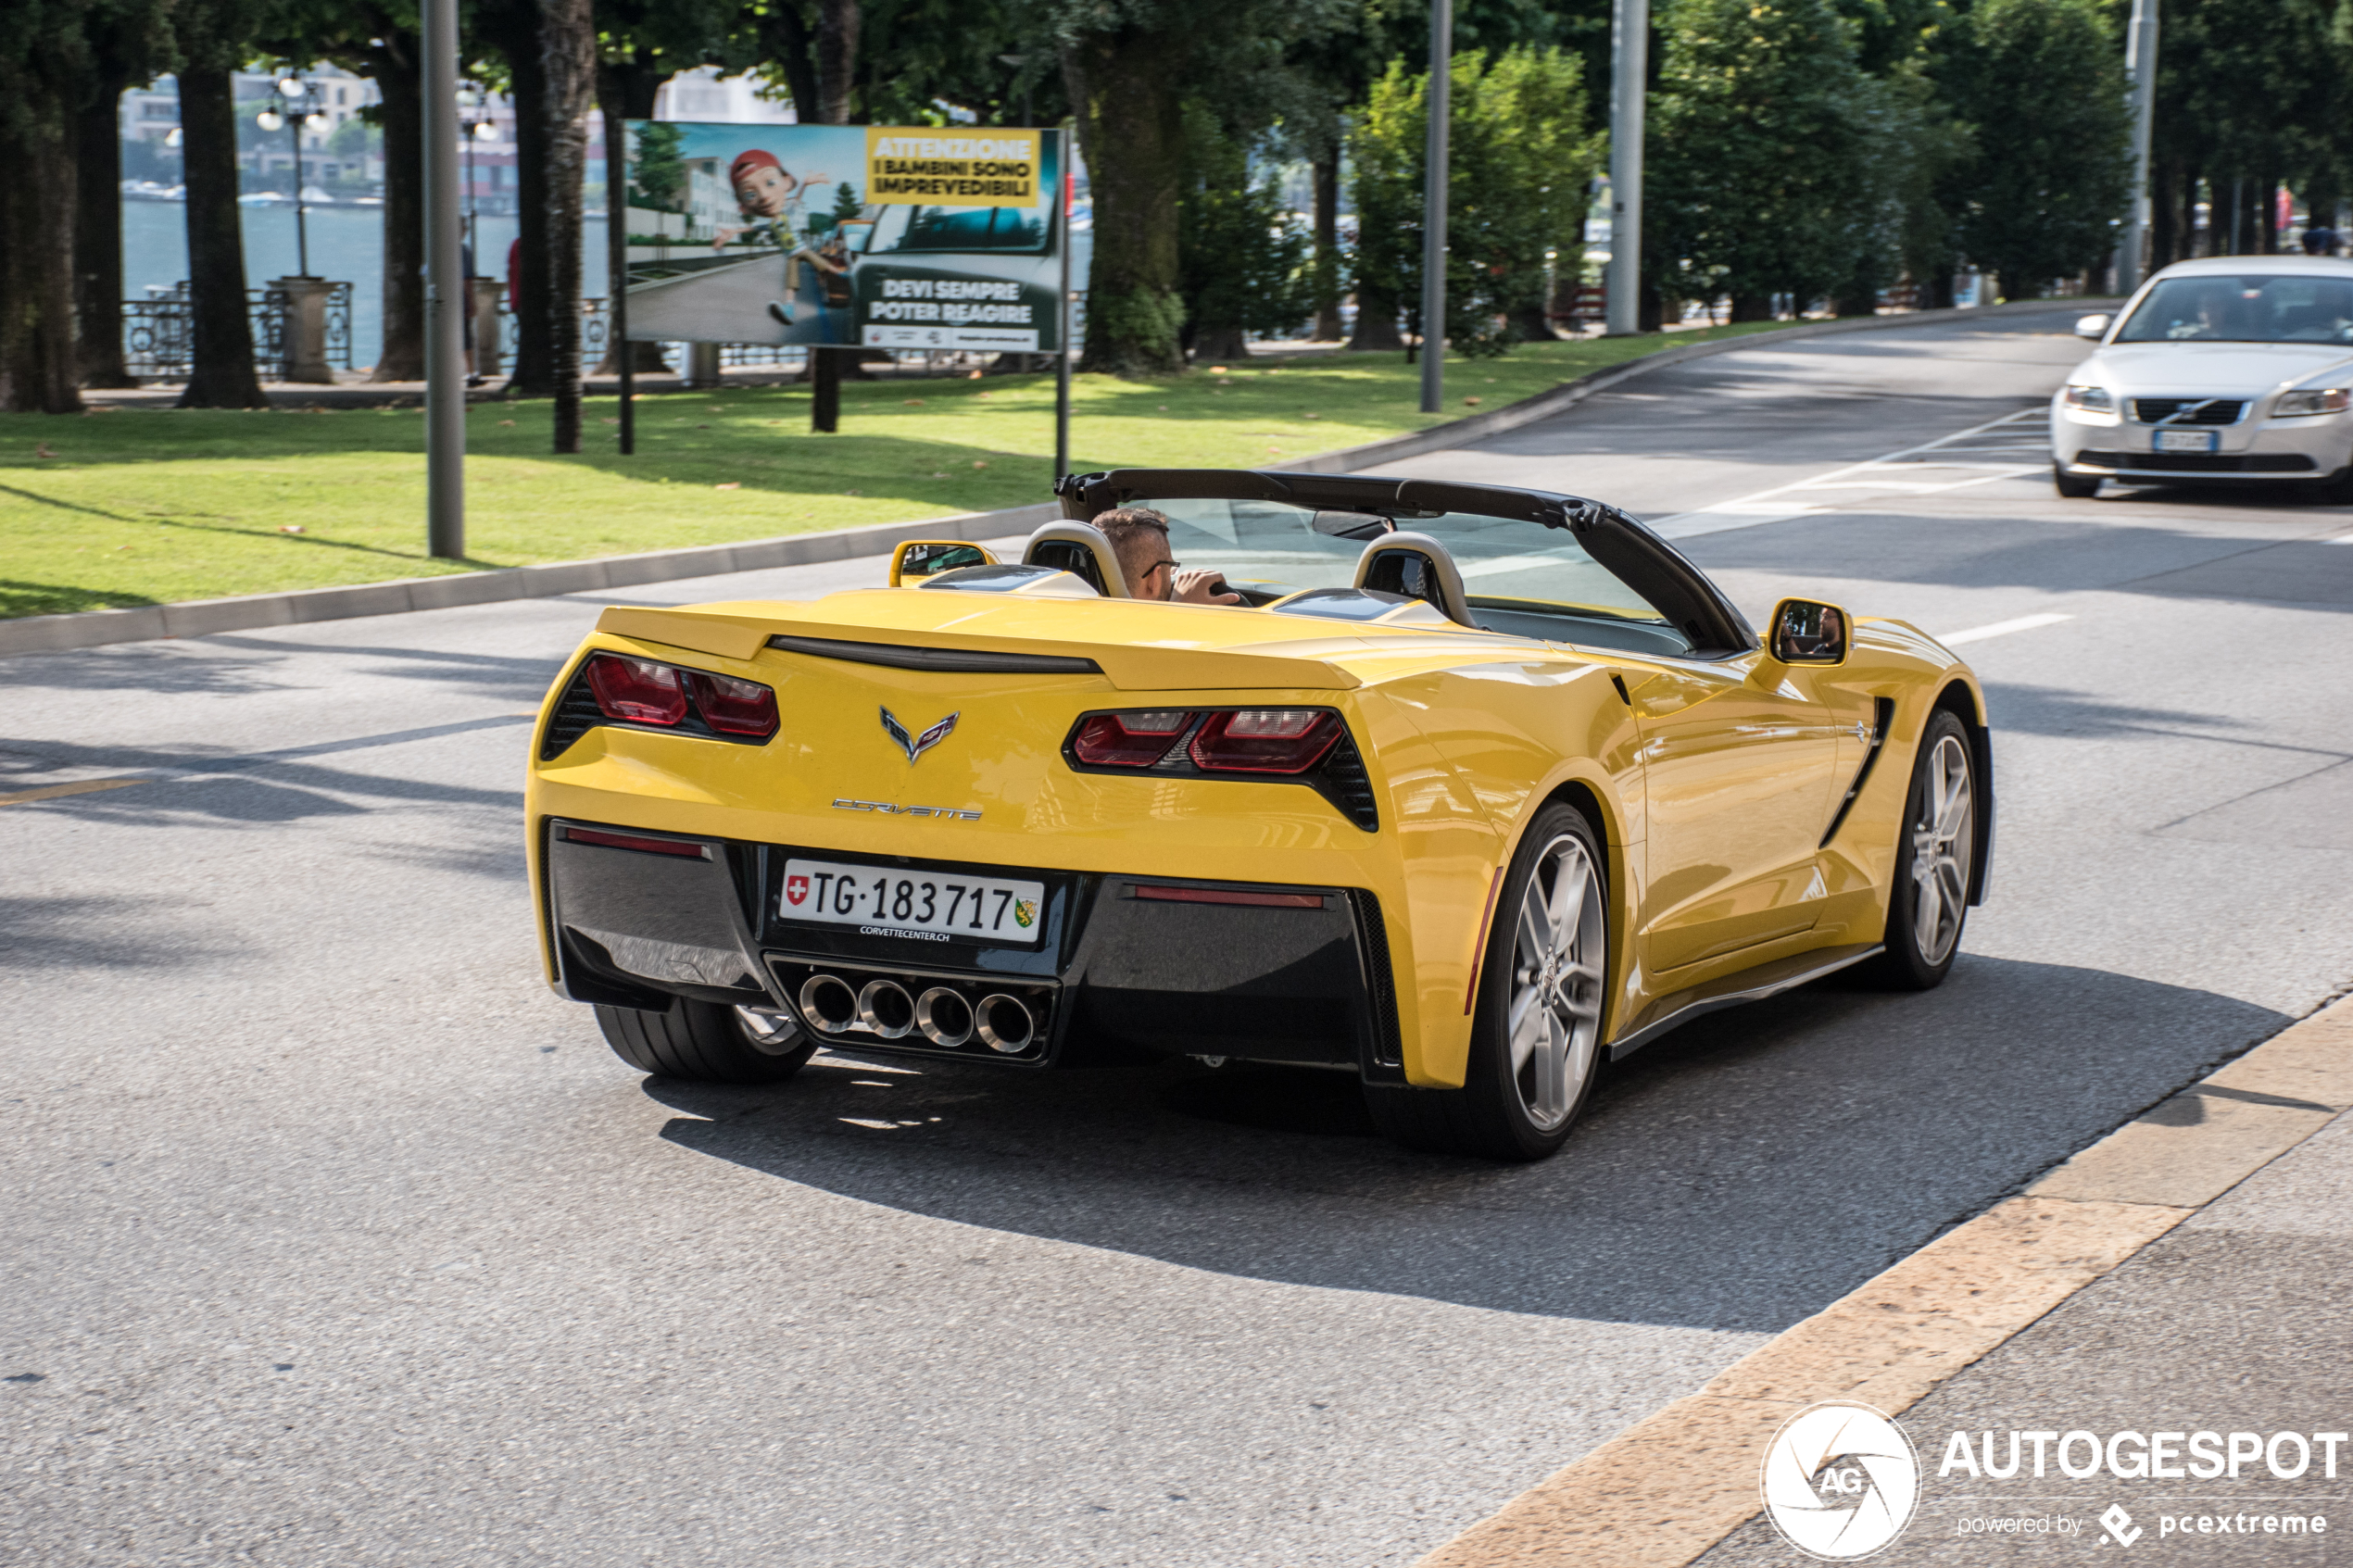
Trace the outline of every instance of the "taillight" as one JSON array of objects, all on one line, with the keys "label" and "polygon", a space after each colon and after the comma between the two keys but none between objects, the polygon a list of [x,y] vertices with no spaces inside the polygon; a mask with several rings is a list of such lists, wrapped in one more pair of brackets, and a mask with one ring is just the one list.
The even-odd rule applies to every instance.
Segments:
[{"label": "taillight", "polygon": [[1338,742],[1344,730],[1337,715],[1317,709],[1252,709],[1214,713],[1201,727],[1190,743],[1189,755],[1202,771],[1292,774],[1304,771],[1321,760]]},{"label": "taillight", "polygon": [[1194,717],[1189,710],[1147,710],[1097,715],[1084,721],[1071,745],[1079,761],[1090,766],[1148,767],[1163,759]]},{"label": "taillight", "polygon": [[600,710],[610,719],[673,727],[685,719],[689,704],[681,671],[658,662],[599,653],[590,659],[587,671],[588,683]]},{"label": "taillight", "polygon": [[764,738],[775,733],[778,723],[774,691],[761,684],[698,671],[688,677],[697,709],[710,727],[721,733]]}]

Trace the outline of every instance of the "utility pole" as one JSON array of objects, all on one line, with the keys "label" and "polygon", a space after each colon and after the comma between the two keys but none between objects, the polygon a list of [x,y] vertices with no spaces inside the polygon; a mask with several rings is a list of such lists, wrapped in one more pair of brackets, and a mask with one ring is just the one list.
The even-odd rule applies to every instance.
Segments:
[{"label": "utility pole", "polygon": [[461,263],[462,216],[459,186],[458,30],[457,0],[423,0],[423,114],[426,262],[426,420],[429,552],[437,558],[461,558],[464,555],[464,481],[465,403],[461,291],[468,286]]},{"label": "utility pole", "polygon": [[1040,135],[1055,138],[1058,189],[1054,197],[1061,208],[1056,223],[1059,287],[1056,312],[1056,419],[1054,478],[1057,484],[1069,471],[1071,380],[1074,346],[1071,341],[1071,274],[1072,243],[1070,221],[1075,194],[1074,133],[1064,131],[1047,131]]},{"label": "utility pole", "polygon": [[1612,190],[1610,257],[1605,276],[1605,334],[1614,337],[1639,332],[1642,162],[1647,77],[1648,0],[1614,0],[1611,100],[1610,178]]},{"label": "utility pole", "polygon": [[1431,0],[1426,157],[1423,282],[1420,316],[1421,412],[1437,413],[1442,410],[1445,329],[1448,185],[1451,118],[1451,67],[1452,0]]},{"label": "utility pole", "polygon": [[2158,0],[2133,0],[2128,36],[2127,69],[2133,83],[2132,202],[2115,258],[2115,289],[2119,295],[2130,295],[2141,281],[2144,249],[2151,216],[2149,172],[2159,19]]}]

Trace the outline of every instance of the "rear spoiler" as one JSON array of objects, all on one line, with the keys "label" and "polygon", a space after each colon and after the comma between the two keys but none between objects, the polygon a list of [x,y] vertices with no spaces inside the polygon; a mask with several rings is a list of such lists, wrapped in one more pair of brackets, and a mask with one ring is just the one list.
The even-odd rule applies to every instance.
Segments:
[{"label": "rear spoiler", "polygon": [[[1363,651],[1363,640],[1302,626],[1305,634],[1261,652],[1253,649],[1153,646],[1072,637],[1027,637],[925,631],[799,619],[784,612],[797,607],[746,603],[681,608],[607,608],[596,626],[602,633],[749,662],[773,645],[788,655],[908,668],[920,666],[925,650],[1054,661],[1080,678],[1090,678],[1076,663],[1083,660],[1117,690],[1301,689],[1350,690],[1363,684],[1357,676],[1318,654]],[[1057,608],[1075,608],[1070,600],[1057,600]],[[889,658],[890,650],[905,650],[908,657]]]}]

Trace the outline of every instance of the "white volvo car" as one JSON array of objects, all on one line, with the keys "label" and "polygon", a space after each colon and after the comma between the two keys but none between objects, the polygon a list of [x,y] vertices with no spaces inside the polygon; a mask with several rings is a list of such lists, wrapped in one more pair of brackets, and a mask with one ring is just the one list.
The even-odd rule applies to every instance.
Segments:
[{"label": "white volvo car", "polygon": [[2294,256],[2214,257],[2186,261],[2160,270],[2116,313],[2082,317],[2076,332],[2100,344],[2053,398],[2050,413],[2055,485],[2065,497],[2094,497],[2107,481],[2140,485],[2193,483],[2294,483],[2340,495],[2353,487],[2353,260]]}]

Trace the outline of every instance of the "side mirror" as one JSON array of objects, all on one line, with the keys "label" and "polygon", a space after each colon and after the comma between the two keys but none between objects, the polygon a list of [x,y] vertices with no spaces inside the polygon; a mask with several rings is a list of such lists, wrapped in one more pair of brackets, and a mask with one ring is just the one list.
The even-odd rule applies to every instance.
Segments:
[{"label": "side mirror", "polygon": [[2085,315],[2078,319],[2073,329],[2076,335],[2084,339],[2096,341],[2106,335],[2113,319],[2112,314],[2104,312]]},{"label": "side mirror", "polygon": [[1834,665],[1844,662],[1849,647],[1849,619],[1839,607],[1798,599],[1785,599],[1776,607],[1771,622],[1770,650],[1773,657],[1784,663]]},{"label": "side mirror", "polygon": [[960,542],[913,540],[901,543],[895,548],[887,579],[891,586],[900,586],[906,579],[922,578],[969,566],[998,564],[993,554],[980,546]]}]

